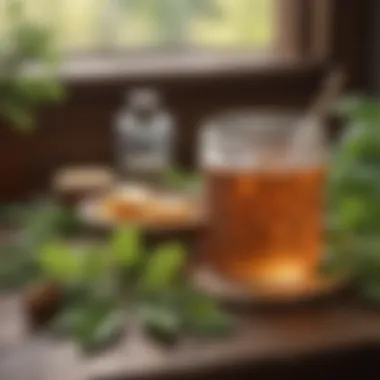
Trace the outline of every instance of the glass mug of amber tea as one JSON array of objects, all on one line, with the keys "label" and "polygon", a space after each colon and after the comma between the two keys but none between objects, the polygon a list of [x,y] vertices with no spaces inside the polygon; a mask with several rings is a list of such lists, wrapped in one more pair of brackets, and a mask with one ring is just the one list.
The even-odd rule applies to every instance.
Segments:
[{"label": "glass mug of amber tea", "polygon": [[322,252],[324,163],[325,159],[325,144],[320,126],[295,114],[258,113],[247,112],[243,113],[232,113],[216,118],[202,129],[200,154],[205,180],[205,191],[208,225],[203,244],[202,257],[206,263],[224,277],[249,286],[273,290],[289,287],[298,288],[314,278]]}]

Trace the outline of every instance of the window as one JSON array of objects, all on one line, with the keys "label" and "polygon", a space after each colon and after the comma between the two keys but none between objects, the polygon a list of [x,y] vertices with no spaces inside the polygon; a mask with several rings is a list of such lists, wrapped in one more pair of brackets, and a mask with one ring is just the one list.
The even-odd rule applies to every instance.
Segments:
[{"label": "window", "polygon": [[214,75],[243,72],[269,73],[273,79],[273,71],[289,72],[301,66],[304,70],[326,60],[328,53],[327,41],[330,41],[328,22],[333,2],[329,0],[0,0],[0,41],[6,41],[6,32],[11,20],[7,7],[11,4],[22,4],[28,19],[46,25],[52,32],[57,47],[63,52],[60,69],[61,77],[75,81],[79,80],[134,77],[145,78],[169,76]]},{"label": "window", "polygon": [[[64,52],[87,51],[114,51],[138,49],[162,49],[215,48],[250,48],[262,51],[266,51],[274,47],[277,37],[276,19],[278,2],[285,2],[289,0],[23,0],[29,18],[49,24],[56,35],[59,46]],[[8,21],[4,6],[13,0],[1,0],[3,7],[0,11],[0,32],[5,30]]]}]

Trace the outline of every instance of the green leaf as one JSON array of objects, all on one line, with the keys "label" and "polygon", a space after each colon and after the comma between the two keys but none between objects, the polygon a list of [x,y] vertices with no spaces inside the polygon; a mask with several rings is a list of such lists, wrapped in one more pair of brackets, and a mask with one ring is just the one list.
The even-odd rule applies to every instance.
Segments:
[{"label": "green leaf", "polygon": [[380,303],[380,275],[379,277],[372,279],[374,278],[367,278],[359,284],[359,290],[361,295],[366,299],[374,303]]},{"label": "green leaf", "polygon": [[336,246],[334,249],[327,249],[318,268],[320,273],[327,276],[332,275],[340,275],[344,274],[346,275],[351,272],[352,268],[352,264],[349,259],[349,255],[345,255],[344,249],[339,250]]},{"label": "green leaf", "polygon": [[71,282],[63,286],[64,291],[63,293],[62,302],[64,307],[69,309],[76,308],[82,309],[83,308],[98,308],[108,310],[112,310],[119,302],[120,295],[117,292],[117,290],[112,281],[96,281],[94,282],[78,281],[76,282]]},{"label": "green leaf", "polygon": [[37,254],[37,262],[40,268],[46,277],[66,282],[66,281],[70,282],[79,278],[83,272],[83,258],[80,252],[58,241],[49,243],[42,246]]},{"label": "green leaf", "polygon": [[74,308],[70,307],[62,311],[53,321],[50,326],[50,331],[55,335],[59,337],[64,338],[69,337],[74,334],[77,329],[77,327],[81,322],[84,318],[84,314],[88,311],[85,308],[84,310],[82,305],[81,307],[76,307]]},{"label": "green leaf", "polygon": [[366,218],[368,210],[368,206],[366,202],[360,198],[354,197],[350,197],[348,198],[344,198],[341,202],[340,223],[343,228],[349,230],[354,229]]},{"label": "green leaf", "polygon": [[74,212],[69,208],[64,207],[54,202],[48,201],[43,201],[41,202],[35,202],[30,205],[23,205],[20,212],[16,212],[16,222],[19,224],[24,236],[28,236],[35,244],[44,243],[47,241],[55,239],[64,234],[77,231],[80,226],[80,222]]},{"label": "green leaf", "polygon": [[1,258],[0,273],[0,287],[4,289],[9,289],[18,287],[36,279],[38,276],[38,269],[35,264],[32,248],[24,240],[19,239],[0,243],[0,254]]},{"label": "green leaf", "polygon": [[105,348],[116,341],[124,333],[126,322],[126,316],[117,306],[112,303],[101,301],[99,303],[89,302],[89,300],[83,300],[82,304],[77,304],[69,306],[54,320],[50,330],[56,335],[60,337],[71,337],[76,341],[85,352],[93,352]]},{"label": "green leaf", "polygon": [[140,236],[140,232],[137,228],[131,227],[125,227],[117,230],[114,234],[111,241],[111,249],[114,260],[125,268],[133,268],[138,261],[141,250]]},{"label": "green leaf", "polygon": [[352,119],[360,119],[365,120],[378,119],[380,115],[379,102],[377,99],[373,99],[362,96],[350,96],[342,99],[337,105],[336,110],[338,115],[345,116]]},{"label": "green leaf", "polygon": [[231,317],[221,309],[213,299],[207,296],[194,292],[189,294],[186,300],[184,315],[186,329],[191,333],[203,336],[216,336],[228,334],[232,332],[233,323]]},{"label": "green leaf", "polygon": [[172,243],[163,245],[156,250],[152,256],[148,257],[145,267],[139,282],[140,290],[147,292],[155,292],[164,290],[171,286],[178,277],[186,259],[186,255],[183,246],[179,244]]},{"label": "green leaf", "polygon": [[182,323],[179,311],[174,308],[159,302],[150,302],[142,305],[139,309],[139,315],[144,331],[153,339],[161,343],[170,344],[175,342],[179,335],[181,329]]},{"label": "green leaf", "polygon": [[84,255],[83,274],[84,280],[100,280],[102,279],[107,280],[108,276],[112,275],[111,271],[112,267],[112,258],[109,253],[105,247],[91,247],[82,254]]},{"label": "green leaf", "polygon": [[63,95],[62,87],[53,79],[55,78],[31,76],[23,75],[19,75],[13,82],[13,90],[19,97],[23,97],[27,98],[30,104],[35,106],[46,101],[56,101],[61,99]]},{"label": "green leaf", "polygon": [[347,258],[352,262],[352,266],[355,271],[356,275],[365,281],[366,279],[370,279],[372,282],[372,279],[380,278],[380,240],[378,236],[371,237],[370,235],[362,238],[355,237],[356,241],[352,241],[350,245],[347,250],[348,253]]},{"label": "green leaf", "polygon": [[97,352],[117,342],[119,338],[121,338],[125,330],[126,318],[124,313],[119,310],[113,310],[113,311],[103,316],[89,315],[87,320],[84,321],[82,326],[84,329],[80,331],[79,340],[79,344],[86,353],[92,353]]},{"label": "green leaf", "polygon": [[0,115],[3,115],[10,122],[15,126],[17,130],[24,132],[30,132],[34,124],[34,120],[32,116],[32,111],[29,106],[22,106],[16,103],[7,102],[0,105]]},{"label": "green leaf", "polygon": [[97,283],[91,285],[82,283],[72,283],[64,288],[63,300],[61,313],[55,319],[50,327],[53,334],[63,337],[71,338],[78,343],[83,350],[88,352],[104,348],[115,340],[123,332],[126,321],[126,317],[120,308],[117,294],[113,288],[107,287],[107,284]]}]

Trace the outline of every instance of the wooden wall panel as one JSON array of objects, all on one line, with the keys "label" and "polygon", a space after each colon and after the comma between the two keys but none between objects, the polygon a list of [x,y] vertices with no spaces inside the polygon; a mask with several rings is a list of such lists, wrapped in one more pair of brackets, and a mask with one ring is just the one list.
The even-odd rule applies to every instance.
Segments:
[{"label": "wooden wall panel", "polygon": [[59,167],[74,164],[113,164],[113,141],[112,126],[115,115],[123,100],[124,93],[138,85],[154,86],[160,90],[168,106],[175,116],[177,124],[177,137],[176,154],[178,162],[186,167],[194,165],[196,153],[195,143],[199,126],[203,120],[213,114],[227,109],[245,107],[306,107],[322,76],[322,67],[309,67],[282,71],[269,75],[243,74],[205,78],[175,78],[164,80],[129,81],[128,79],[104,83],[100,81],[68,85],[68,97],[64,103],[42,111],[38,119],[38,129],[32,136],[25,136],[10,132],[4,125],[0,125],[0,199],[16,198],[47,187],[52,173]]}]

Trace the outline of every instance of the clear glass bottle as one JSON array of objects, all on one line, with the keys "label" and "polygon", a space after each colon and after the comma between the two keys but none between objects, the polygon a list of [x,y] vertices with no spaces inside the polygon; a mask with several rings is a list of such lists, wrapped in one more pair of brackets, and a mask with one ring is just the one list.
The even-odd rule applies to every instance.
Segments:
[{"label": "clear glass bottle", "polygon": [[201,165],[204,171],[208,226],[202,253],[204,261],[227,278],[258,288],[279,290],[308,286],[308,281],[315,279],[317,265],[323,249],[323,191],[326,151],[323,130],[316,120],[303,120],[299,114],[257,113],[248,112],[228,114],[215,119],[203,128],[201,136]]},{"label": "clear glass bottle", "polygon": [[171,163],[172,155],[174,125],[172,115],[163,107],[159,93],[152,89],[144,89],[135,90],[127,94],[125,104],[117,117],[116,126],[116,151],[119,170],[130,179],[135,179],[147,181],[158,181],[162,177],[164,172]]}]

